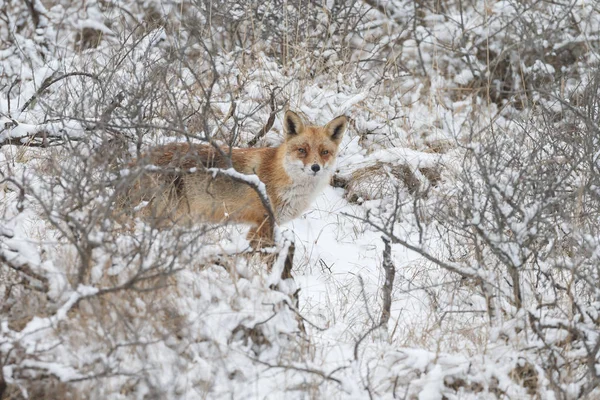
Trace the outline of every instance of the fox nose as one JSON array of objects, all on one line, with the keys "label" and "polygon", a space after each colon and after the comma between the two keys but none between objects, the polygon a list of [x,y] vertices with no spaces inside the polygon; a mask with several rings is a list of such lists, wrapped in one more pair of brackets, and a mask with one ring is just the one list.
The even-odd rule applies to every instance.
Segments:
[{"label": "fox nose", "polygon": [[311,166],[311,170],[316,173],[317,172],[320,170],[320,166],[318,164],[314,164]]}]

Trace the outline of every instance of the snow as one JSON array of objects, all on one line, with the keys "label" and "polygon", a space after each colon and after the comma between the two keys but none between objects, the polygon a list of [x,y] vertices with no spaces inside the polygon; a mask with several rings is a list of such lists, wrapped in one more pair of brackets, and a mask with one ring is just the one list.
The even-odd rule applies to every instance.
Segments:
[{"label": "snow", "polygon": [[260,194],[263,198],[268,199],[268,197],[264,183],[260,181],[259,177],[256,175],[249,175],[240,173],[233,168],[226,169],[212,168],[208,168],[206,172],[212,173],[214,177],[218,174],[223,174],[223,175],[232,177],[239,180],[244,181],[251,185],[258,190]]},{"label": "snow", "polygon": [[0,133],[0,143],[1,143],[9,139],[20,139],[25,138],[29,135],[37,133],[41,131],[41,127],[37,125],[16,123],[17,122],[10,119],[4,118],[0,118],[0,125],[4,127]]},{"label": "snow", "polygon": [[462,71],[454,77],[454,81],[459,84],[462,85],[466,85],[470,83],[474,78],[474,76],[472,72],[468,69],[465,69]]},{"label": "snow", "polygon": [[79,29],[83,29],[87,28],[97,30],[103,33],[111,35],[113,34],[112,30],[105,25],[93,19],[87,19],[79,21],[78,25]]}]

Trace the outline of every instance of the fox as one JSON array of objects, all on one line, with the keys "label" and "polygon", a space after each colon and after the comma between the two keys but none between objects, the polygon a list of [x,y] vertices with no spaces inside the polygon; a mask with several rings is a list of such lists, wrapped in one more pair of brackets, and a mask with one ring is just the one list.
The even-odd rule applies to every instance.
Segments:
[{"label": "fox", "polygon": [[[229,221],[250,226],[247,238],[253,248],[273,245],[274,241],[272,223],[283,224],[300,216],[329,183],[333,174],[340,144],[348,125],[348,118],[344,115],[338,116],[323,126],[306,125],[298,114],[288,109],[283,116],[284,141],[277,147],[239,148],[224,147],[219,151],[211,145],[184,142],[167,144],[153,148],[143,157],[143,161],[157,167],[157,173],[147,172],[136,186],[135,194],[128,198],[129,205],[145,204],[139,211],[142,217],[191,224],[201,221],[212,223],[221,223]],[[272,210],[270,214],[255,189],[245,183],[222,174],[215,175],[206,169],[212,168],[225,169],[230,165],[226,157],[230,158],[232,167],[239,173],[247,175],[257,175],[264,185]],[[176,171],[162,174],[161,170]],[[271,214],[275,221],[268,220]]]}]

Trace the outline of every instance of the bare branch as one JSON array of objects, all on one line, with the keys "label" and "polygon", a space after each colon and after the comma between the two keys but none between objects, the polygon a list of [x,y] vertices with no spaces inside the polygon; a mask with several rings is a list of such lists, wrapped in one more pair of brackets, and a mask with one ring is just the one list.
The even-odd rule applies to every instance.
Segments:
[{"label": "bare branch", "polygon": [[[6,252],[0,250],[0,262],[2,262],[10,268],[22,274],[32,283],[34,288],[43,292],[47,292],[49,289],[49,283],[48,278],[34,271],[31,266],[26,263],[15,263],[15,258],[11,258],[7,257]],[[35,281],[41,282],[37,286]]]},{"label": "bare branch", "polygon": [[391,248],[389,240],[384,236],[382,239],[384,243],[383,260],[382,266],[385,272],[385,281],[382,289],[383,291],[383,303],[380,321],[381,326],[386,326],[389,320],[392,301],[392,293],[395,275],[396,270],[391,258]]}]

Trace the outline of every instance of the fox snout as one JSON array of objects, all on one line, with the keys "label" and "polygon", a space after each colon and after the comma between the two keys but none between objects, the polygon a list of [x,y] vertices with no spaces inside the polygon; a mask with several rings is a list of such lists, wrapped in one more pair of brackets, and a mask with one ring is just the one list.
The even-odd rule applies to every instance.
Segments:
[{"label": "fox snout", "polygon": [[308,175],[313,176],[314,176],[320,175],[319,172],[325,172],[325,168],[315,161],[311,165],[310,163],[306,165],[304,169]]},{"label": "fox snout", "polygon": [[302,168],[303,172],[311,176],[320,175],[329,171],[329,165],[321,160],[316,159],[309,161],[303,163]]}]

